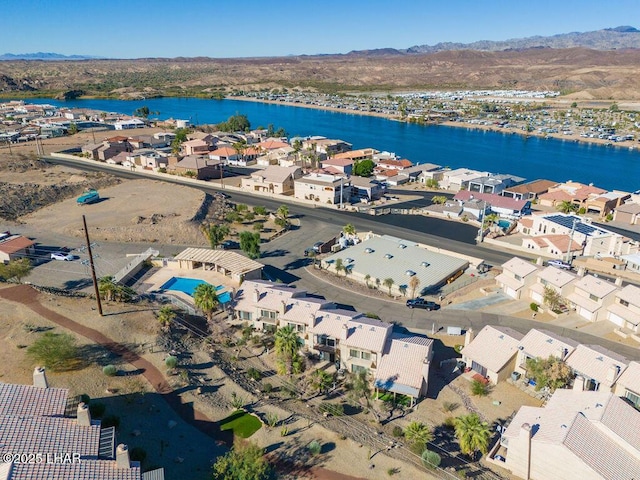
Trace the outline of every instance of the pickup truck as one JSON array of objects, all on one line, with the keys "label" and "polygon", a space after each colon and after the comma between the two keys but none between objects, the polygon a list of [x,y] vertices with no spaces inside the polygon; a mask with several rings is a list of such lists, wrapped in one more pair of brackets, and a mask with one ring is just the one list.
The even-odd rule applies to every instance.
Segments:
[{"label": "pickup truck", "polygon": [[406,305],[407,307],[412,309],[415,308],[419,308],[424,309],[429,311],[436,310],[440,309],[440,305],[432,301],[429,301],[419,297],[418,298],[412,299],[407,300]]}]

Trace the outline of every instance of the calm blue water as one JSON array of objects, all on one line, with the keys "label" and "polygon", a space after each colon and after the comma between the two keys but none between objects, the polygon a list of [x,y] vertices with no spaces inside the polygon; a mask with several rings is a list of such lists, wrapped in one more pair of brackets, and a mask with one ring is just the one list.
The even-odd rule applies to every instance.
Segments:
[{"label": "calm blue water", "polygon": [[422,126],[391,121],[382,118],[323,111],[314,109],[231,100],[214,100],[179,98],[163,98],[140,101],[105,100],[76,100],[67,102],[45,99],[37,101],[60,106],[83,107],[130,114],[136,109],[146,105],[150,110],[160,112],[159,118],[189,119],[195,123],[217,123],[236,113],[246,114],[253,127],[272,125],[285,128],[290,136],[322,135],[331,138],[340,138],[353,144],[354,149],[368,147],[394,152],[416,163],[433,163],[454,168],[467,167],[497,173],[511,173],[530,179],[545,178],[558,181],[571,180],[594,184],[603,188],[633,191],[640,189],[640,142],[634,151],[624,148],[599,146],[558,139],[525,138],[521,135],[441,126]]},{"label": "calm blue water", "polygon": [[[161,286],[161,289],[166,290],[180,291],[189,295],[192,296],[197,286],[201,284],[207,284],[209,283],[202,280],[182,277],[173,277]],[[221,304],[228,303],[231,299],[230,292],[224,292],[217,297]],[[215,286],[216,290],[221,290],[224,286]]]}]

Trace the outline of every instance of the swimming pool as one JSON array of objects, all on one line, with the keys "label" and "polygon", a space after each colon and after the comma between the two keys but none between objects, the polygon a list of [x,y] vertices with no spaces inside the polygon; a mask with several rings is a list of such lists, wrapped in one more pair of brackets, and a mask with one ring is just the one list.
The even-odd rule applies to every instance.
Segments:
[{"label": "swimming pool", "polygon": [[498,226],[501,228],[506,229],[510,227],[511,223],[511,222],[504,220],[499,220],[498,222]]},{"label": "swimming pool", "polygon": [[[192,296],[197,286],[201,284],[208,284],[208,282],[198,279],[179,277],[172,277],[159,288],[166,290],[180,291],[189,295]],[[218,299],[222,305],[231,301],[231,296],[230,292],[224,292],[218,295]],[[221,285],[215,287],[218,292],[225,287]]]}]

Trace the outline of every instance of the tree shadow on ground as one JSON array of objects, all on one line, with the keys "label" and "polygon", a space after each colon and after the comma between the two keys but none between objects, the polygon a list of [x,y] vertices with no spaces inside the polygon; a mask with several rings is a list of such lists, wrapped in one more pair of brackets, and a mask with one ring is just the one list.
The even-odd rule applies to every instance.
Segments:
[{"label": "tree shadow on ground", "polygon": [[267,265],[263,268],[263,277],[268,280],[274,282],[280,282],[286,284],[290,284],[299,280],[301,278],[276,267]]},{"label": "tree shadow on ground", "polygon": [[275,250],[270,250],[261,252],[261,258],[277,257],[281,257],[286,255],[290,253],[288,250],[280,249],[273,249]]},{"label": "tree shadow on ground", "polygon": [[83,278],[81,279],[65,281],[62,288],[66,290],[81,290],[92,285],[92,278]]},{"label": "tree shadow on ground", "polygon": [[286,264],[283,267],[284,270],[295,270],[297,269],[306,267],[312,264],[313,260],[307,257],[308,258],[300,258]]}]

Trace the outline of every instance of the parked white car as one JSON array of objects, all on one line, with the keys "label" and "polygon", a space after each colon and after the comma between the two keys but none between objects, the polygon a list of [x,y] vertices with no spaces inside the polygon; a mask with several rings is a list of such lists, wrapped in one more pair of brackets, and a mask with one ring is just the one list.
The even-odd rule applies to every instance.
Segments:
[{"label": "parked white car", "polygon": [[75,257],[71,254],[63,252],[53,252],[50,257],[52,260],[65,261],[73,261]]}]

